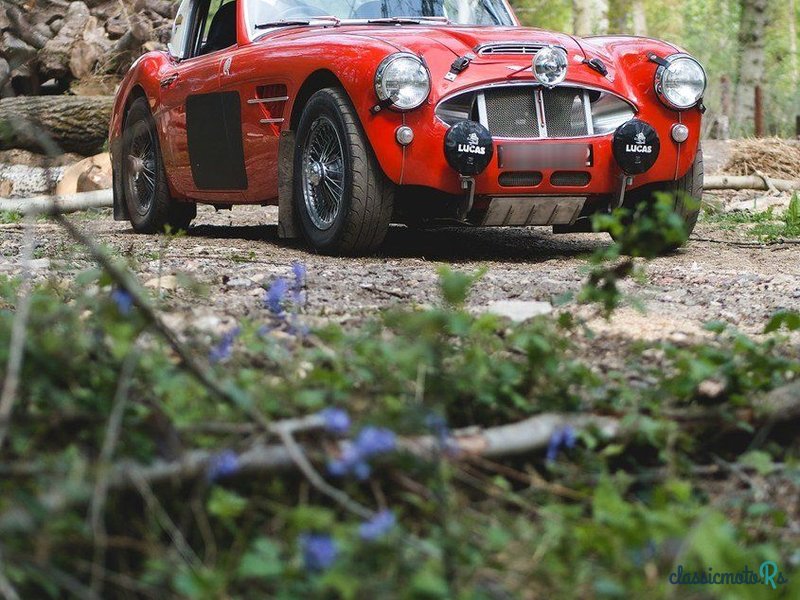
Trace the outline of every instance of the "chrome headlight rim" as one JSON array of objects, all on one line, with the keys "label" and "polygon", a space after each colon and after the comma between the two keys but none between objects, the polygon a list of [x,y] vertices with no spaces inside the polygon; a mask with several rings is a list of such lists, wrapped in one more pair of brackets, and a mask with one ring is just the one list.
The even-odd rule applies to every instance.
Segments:
[{"label": "chrome headlight rim", "polygon": [[[389,55],[381,61],[376,71],[374,81],[374,89],[378,99],[382,102],[390,102],[389,107],[395,110],[403,112],[414,110],[426,102],[431,93],[432,81],[429,69],[424,61],[417,55],[407,52],[398,52]],[[395,62],[399,60],[408,60],[410,59],[417,63],[424,71],[427,77],[427,90],[423,97],[416,103],[412,105],[402,106],[397,104],[391,97],[384,86],[386,73],[389,67]]]},{"label": "chrome headlight rim", "polygon": [[[666,106],[671,109],[682,111],[688,110],[697,106],[701,103],[707,89],[708,81],[707,74],[703,66],[697,59],[690,55],[685,53],[677,53],[664,58],[662,62],[658,67],[656,71],[654,83],[655,91],[660,101]],[[678,104],[668,97],[664,91],[662,82],[669,68],[677,62],[683,60],[690,61],[699,67],[703,77],[702,90],[697,99],[690,103],[685,105]]]},{"label": "chrome headlight rim", "polygon": [[[569,57],[567,52],[563,47],[552,45],[548,45],[538,51],[531,61],[532,66],[531,70],[535,80],[546,87],[553,88],[563,83],[566,79],[569,66]],[[556,55],[559,59],[562,69],[556,78],[552,80],[547,80],[538,72],[537,67],[538,63],[544,59],[549,54]]]}]

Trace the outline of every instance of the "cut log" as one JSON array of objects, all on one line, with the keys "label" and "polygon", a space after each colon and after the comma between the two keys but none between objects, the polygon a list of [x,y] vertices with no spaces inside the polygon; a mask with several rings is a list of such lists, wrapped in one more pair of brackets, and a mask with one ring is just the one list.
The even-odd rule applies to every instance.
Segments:
[{"label": "cut log", "polygon": [[12,6],[6,10],[8,20],[20,39],[37,49],[42,49],[51,36],[47,36],[42,30],[31,25],[28,21],[26,17],[19,8]]},{"label": "cut log", "polygon": [[65,152],[75,152],[86,156],[101,153],[106,140],[113,101],[111,96],[43,96],[33,97],[3,98],[0,102],[0,149],[20,148],[50,154]]},{"label": "cut log", "polygon": [[126,70],[135,58],[141,53],[142,45],[152,38],[153,32],[152,24],[143,15],[131,14],[128,20],[128,31],[114,44],[109,61],[104,70],[107,72],[118,70]]},{"label": "cut log", "polygon": [[88,7],[82,2],[72,2],[68,8],[62,25],[55,37],[48,41],[39,53],[39,68],[43,77],[59,79],[80,78],[91,73],[99,57],[110,49],[111,45],[96,17],[90,15]]},{"label": "cut log", "polygon": [[9,212],[36,215],[40,214],[67,213],[81,211],[93,208],[104,208],[111,207],[113,203],[113,195],[111,190],[99,190],[101,191],[88,192],[65,196],[43,196],[21,199],[0,199],[0,212]]},{"label": "cut log", "polygon": [[800,191],[800,181],[795,181],[767,178],[767,180],[759,176],[726,176],[706,176],[704,182],[704,190],[708,191],[717,190],[760,190],[767,191],[771,189],[770,184],[777,190],[787,192],[796,191]]}]

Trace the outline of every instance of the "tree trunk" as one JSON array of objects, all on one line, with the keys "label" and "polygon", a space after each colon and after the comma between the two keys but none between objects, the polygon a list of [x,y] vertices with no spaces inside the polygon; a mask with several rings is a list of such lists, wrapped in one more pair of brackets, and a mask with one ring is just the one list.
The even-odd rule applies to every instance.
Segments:
[{"label": "tree trunk", "polygon": [[8,98],[0,100],[0,149],[20,148],[47,154],[74,152],[85,155],[92,155],[101,152],[106,141],[113,100],[110,96],[43,96]]},{"label": "tree trunk", "polygon": [[796,0],[788,0],[788,7],[789,17],[788,19],[790,75],[793,89],[796,89],[800,83],[800,68],[798,51],[797,7]]},{"label": "tree trunk", "polygon": [[574,31],[577,36],[584,36],[592,34],[592,3],[588,0],[573,0],[573,27]]},{"label": "tree trunk", "polygon": [[576,36],[585,36],[595,34],[604,34],[608,33],[609,27],[609,4],[608,0],[573,0],[573,25]]},{"label": "tree trunk", "polygon": [[647,24],[645,6],[644,0],[633,0],[631,3],[631,9],[633,30],[633,34],[639,36],[647,36]]},{"label": "tree trunk", "polygon": [[593,0],[594,24],[594,34],[603,35],[609,33],[609,0]]},{"label": "tree trunk", "polygon": [[751,134],[754,129],[755,88],[763,83],[763,75],[765,64],[765,33],[768,17],[767,11],[768,5],[768,0],[741,0],[742,6],[742,12],[739,39],[740,52],[739,73],[735,101],[734,120],[732,124],[737,131]]}]

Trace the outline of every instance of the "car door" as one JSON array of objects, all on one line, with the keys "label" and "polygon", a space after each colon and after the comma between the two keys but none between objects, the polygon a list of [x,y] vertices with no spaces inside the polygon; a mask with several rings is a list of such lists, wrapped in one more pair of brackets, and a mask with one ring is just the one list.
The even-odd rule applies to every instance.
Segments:
[{"label": "car door", "polygon": [[259,61],[262,66],[254,79],[252,69],[236,68],[243,66],[235,54],[228,69],[223,69],[220,75],[220,89],[225,93],[235,94],[240,100],[240,110],[242,117],[241,130],[245,169],[249,184],[248,189],[243,192],[244,201],[250,203],[269,203],[278,199],[278,149],[280,134],[285,120],[284,111],[288,99],[287,86],[279,75],[263,68],[264,61]]},{"label": "car door", "polygon": [[[269,48],[244,44],[230,55],[230,60],[224,64],[219,75],[220,90],[224,93],[236,93],[240,99],[240,111],[242,118],[242,140],[246,173],[249,184],[248,189],[243,192],[244,201],[250,203],[272,203],[278,200],[278,149],[280,135],[287,117],[284,113],[288,98],[288,80],[278,65],[269,59]],[[245,31],[242,1],[240,1],[238,17],[241,31]]]},{"label": "car door", "polygon": [[247,178],[244,165],[241,131],[241,114],[238,94],[219,90],[219,76],[232,51],[232,47],[218,48],[212,44],[214,28],[219,21],[217,14],[227,4],[233,5],[234,0],[184,0],[195,4],[190,13],[190,25],[183,58],[176,57],[172,69],[163,74],[161,81],[161,102],[164,113],[164,155],[165,167],[174,187],[195,199],[223,203],[242,201],[242,191],[247,189]]}]

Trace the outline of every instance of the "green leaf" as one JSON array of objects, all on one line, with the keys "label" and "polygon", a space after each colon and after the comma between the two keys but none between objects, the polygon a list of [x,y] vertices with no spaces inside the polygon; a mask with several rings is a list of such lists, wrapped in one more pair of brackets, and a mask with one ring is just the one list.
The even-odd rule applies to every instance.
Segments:
[{"label": "green leaf", "polygon": [[783,327],[790,331],[795,331],[800,330],[800,313],[793,311],[779,311],[770,319],[765,328],[765,333],[772,333],[779,330]]},{"label": "green leaf", "polygon": [[753,450],[741,456],[739,461],[742,465],[753,468],[762,476],[769,474],[775,470],[775,466],[771,455],[766,452],[758,450]]},{"label": "green leaf", "polygon": [[271,579],[275,579],[283,573],[284,567],[280,558],[280,549],[277,544],[265,537],[260,537],[255,539],[248,550],[242,557],[237,570],[238,576],[242,578]]},{"label": "green leaf", "polygon": [[248,500],[235,493],[220,487],[214,487],[208,502],[207,507],[210,514],[223,519],[233,519],[241,515],[247,507]]},{"label": "green leaf", "polygon": [[446,266],[439,268],[440,284],[443,297],[446,303],[452,307],[462,307],[466,301],[469,291],[473,284],[485,274],[486,268],[480,269],[476,274],[469,274],[453,270]]}]

